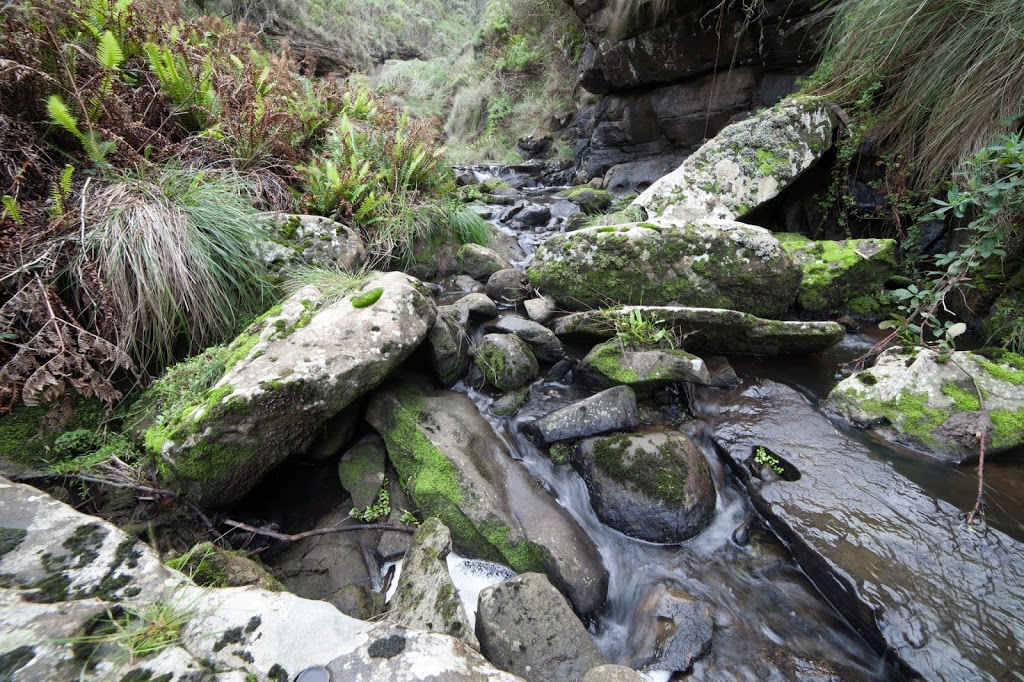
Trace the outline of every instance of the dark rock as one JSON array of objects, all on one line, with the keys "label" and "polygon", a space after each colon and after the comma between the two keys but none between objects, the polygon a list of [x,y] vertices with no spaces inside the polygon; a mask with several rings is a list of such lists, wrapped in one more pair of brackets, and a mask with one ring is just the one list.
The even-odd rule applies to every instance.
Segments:
[{"label": "dark rock", "polygon": [[469,309],[463,305],[439,306],[435,323],[428,336],[427,341],[430,352],[431,366],[441,383],[449,387],[464,376],[470,365],[472,345],[469,333]]},{"label": "dark rock", "polygon": [[505,269],[496,272],[489,277],[486,287],[486,293],[493,300],[503,303],[518,303],[528,298],[531,294],[531,287],[524,274],[515,269]]},{"label": "dark rock", "polygon": [[578,361],[573,358],[568,357],[564,357],[554,364],[545,376],[545,380],[551,382],[560,382],[577,366]]},{"label": "dark rock", "polygon": [[646,614],[655,625],[651,630],[638,632],[630,640],[630,651],[634,652],[632,663],[637,669],[682,672],[689,670],[693,662],[705,655],[711,648],[713,624],[708,605],[695,599],[679,589],[657,586],[647,596],[639,607],[640,612]]},{"label": "dark rock", "polygon": [[342,488],[352,497],[352,506],[362,512],[375,503],[385,479],[385,465],[386,453],[381,439],[374,434],[363,438],[343,455],[338,465],[338,474]]},{"label": "dark rock", "polygon": [[531,382],[539,374],[539,364],[530,349],[519,337],[509,334],[486,334],[478,344],[474,363],[482,373],[487,383],[503,391],[511,391],[521,388]]},{"label": "dark rock", "polygon": [[519,390],[511,392],[494,401],[491,405],[490,409],[491,413],[500,416],[511,416],[517,413],[525,403],[529,396],[530,391],[527,387]]},{"label": "dark rock", "polygon": [[551,211],[547,206],[539,204],[526,204],[515,216],[515,220],[520,223],[525,227],[541,227],[546,226],[551,217]]},{"label": "dark rock", "polygon": [[476,630],[483,654],[494,664],[531,682],[580,679],[589,669],[607,662],[588,632],[561,595],[542,574],[526,573],[488,588],[480,593],[476,625]]},{"label": "dark rock", "polygon": [[740,380],[728,359],[720,355],[704,355],[702,356],[711,378],[710,386],[720,388],[730,388],[738,384]]},{"label": "dark rock", "polygon": [[466,311],[471,319],[489,319],[498,316],[498,309],[495,303],[486,294],[480,293],[472,293],[457,300],[453,305]]},{"label": "dark rock", "polygon": [[581,438],[615,431],[635,429],[639,424],[635,393],[629,387],[619,386],[601,392],[590,397],[544,416],[525,426],[527,434],[538,444],[545,445],[564,440]]},{"label": "dark rock", "polygon": [[549,133],[538,138],[531,135],[520,137],[517,141],[517,147],[526,159],[532,159],[545,158],[550,150],[553,142],[552,137]]},{"label": "dark rock", "polygon": [[514,334],[527,344],[538,360],[546,362],[556,362],[564,356],[564,349],[562,343],[551,330],[536,322],[530,321],[517,316],[503,316],[496,322],[485,325],[486,331],[508,334]]},{"label": "dark rock", "polygon": [[365,405],[365,400],[358,400],[330,419],[321,429],[317,437],[304,454],[308,458],[315,461],[323,461],[337,455],[350,440],[357,426],[362,423],[362,416]]}]

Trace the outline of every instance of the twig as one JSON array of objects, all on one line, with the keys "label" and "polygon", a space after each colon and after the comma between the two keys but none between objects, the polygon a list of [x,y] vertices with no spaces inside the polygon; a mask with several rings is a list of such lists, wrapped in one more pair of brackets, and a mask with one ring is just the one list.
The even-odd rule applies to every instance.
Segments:
[{"label": "twig", "polygon": [[139,492],[176,498],[177,494],[174,491],[133,484],[116,482],[111,480],[82,474],[60,473],[39,473],[35,474],[14,474],[9,476],[10,480],[21,481],[26,481],[55,478],[66,478],[99,484],[120,489],[132,489]]},{"label": "twig", "polygon": [[965,525],[969,528],[976,526],[980,527],[983,534],[987,529],[987,522],[985,516],[985,509],[987,506],[984,500],[984,473],[985,451],[985,431],[980,431],[975,435],[979,438],[980,448],[980,452],[978,470],[978,489],[976,501],[974,507],[967,515],[965,519]]},{"label": "twig", "polygon": [[257,528],[246,524],[229,519],[225,519],[222,523],[229,526],[255,534],[272,538],[277,540],[293,542],[310,537],[340,532],[368,530],[381,530],[401,532],[410,534],[414,533],[415,529],[402,526],[396,526],[388,524],[365,524],[354,526],[320,528],[295,534],[286,534],[264,529]]}]

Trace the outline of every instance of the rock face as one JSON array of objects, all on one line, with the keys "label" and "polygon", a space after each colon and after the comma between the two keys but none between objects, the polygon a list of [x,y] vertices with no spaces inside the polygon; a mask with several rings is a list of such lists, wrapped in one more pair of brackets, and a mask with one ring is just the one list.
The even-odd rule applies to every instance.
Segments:
[{"label": "rock face", "polygon": [[644,600],[639,608],[641,612],[649,614],[658,625],[650,631],[641,633],[630,640],[630,650],[635,652],[633,663],[637,669],[682,672],[689,670],[693,663],[711,649],[713,623],[708,605],[695,599],[678,589],[657,586]]},{"label": "rock face", "polygon": [[476,650],[480,647],[462,603],[449,574],[445,559],[451,550],[451,538],[448,530],[437,518],[429,518],[422,523],[413,537],[411,546],[405,558],[396,593],[388,605],[393,614],[390,619],[409,628],[448,634]]},{"label": "rock face", "polygon": [[[887,650],[908,668],[930,680],[999,680],[1024,667],[1024,650],[1017,644],[1024,640],[1024,550],[1018,542],[991,528],[986,535],[966,531],[958,520],[958,511],[896,473],[890,464],[876,459],[865,446],[839,432],[796,391],[770,381],[742,386],[725,395],[700,394],[697,399],[715,404],[714,437],[762,515],[795,556],[818,589],[879,652]],[[763,481],[753,475],[756,448],[763,447],[777,455],[787,474],[779,479]],[[984,607],[979,607],[978,594],[985,594]]]},{"label": "rock face", "polygon": [[547,574],[580,613],[590,614],[603,605],[608,578],[594,544],[566,511],[515,461],[470,400],[462,394],[445,391],[430,391],[408,383],[391,385],[377,393],[368,406],[367,419],[385,439],[391,461],[421,514],[437,516],[451,531],[455,548],[465,556],[503,563],[518,571],[539,571]]},{"label": "rock face", "polygon": [[729,354],[778,355],[812,353],[827,349],[842,340],[845,330],[836,322],[804,322],[764,320],[752,315],[731,310],[696,308],[673,306],[625,306],[611,310],[579,312],[562,317],[551,323],[551,328],[559,337],[569,341],[594,342],[615,337],[617,325],[627,324],[629,317],[637,311],[645,318],[662,324],[684,337],[683,346],[690,350]]},{"label": "rock face", "polygon": [[656,182],[634,200],[633,205],[643,207],[651,218],[657,216],[686,222],[708,218],[735,221],[777,195],[823,156],[831,147],[836,118],[823,99],[800,98],[789,100],[725,128],[681,164],[679,168]]},{"label": "rock face", "polygon": [[436,306],[418,281],[398,272],[375,275],[356,293],[316,311],[320,294],[313,286],[302,289],[231,344],[238,358],[213,387],[198,396],[185,396],[170,413],[163,413],[145,435],[147,449],[161,458],[182,487],[202,505],[228,504],[243,497],[267,471],[285,458],[308,447],[324,422],[382,382],[424,339],[435,321]]},{"label": "rock face", "polygon": [[487,334],[479,341],[474,362],[487,383],[503,391],[512,391],[523,387],[533,380],[539,372],[539,365],[529,346],[516,335],[508,334]]},{"label": "rock face", "polygon": [[483,590],[479,597],[476,629],[483,654],[497,666],[533,682],[580,679],[591,668],[607,663],[591,637],[562,596],[542,574],[526,573]]},{"label": "rock face", "polygon": [[[1008,352],[998,361],[969,352],[955,351],[947,362],[938,362],[936,352],[924,348],[910,355],[900,348],[886,350],[871,369],[856,373],[839,383],[827,397],[827,407],[855,425],[874,428],[891,439],[953,462],[964,463],[978,458],[980,442],[978,435],[984,433],[987,454],[997,454],[1024,445],[1024,358]],[[984,403],[978,398],[978,389],[983,394]]]},{"label": "rock face", "polygon": [[359,235],[351,228],[321,216],[305,215],[294,215],[277,213],[268,215],[272,225],[271,236],[275,243],[269,245],[264,258],[277,269],[300,265],[311,265],[340,268],[350,272],[358,271],[366,263],[366,252]]},{"label": "rock face", "polygon": [[626,385],[638,392],[649,391],[669,384],[683,382],[707,385],[711,384],[711,377],[703,360],[682,350],[674,349],[657,349],[623,350],[622,343],[614,339],[597,346],[582,360],[576,371],[578,375],[585,384],[598,388],[606,388],[617,385]]},{"label": "rock face", "polygon": [[871,307],[873,298],[881,291],[886,280],[895,270],[896,241],[889,239],[870,239],[835,241],[813,241],[794,233],[775,233],[782,247],[803,270],[798,303],[800,308],[809,313],[824,315],[839,311],[859,312],[856,298],[866,297],[865,307]]},{"label": "rock face", "polygon": [[763,317],[779,317],[794,304],[799,290],[801,269],[789,259],[771,232],[759,227],[727,221],[704,220],[692,222],[641,223],[608,227],[589,228],[550,237],[538,249],[528,272],[531,284],[566,308],[579,310],[620,304],[677,305],[681,303],[696,307],[733,309]]},{"label": "rock face", "polygon": [[585,439],[577,443],[570,459],[586,483],[595,511],[604,523],[632,537],[659,543],[681,542],[697,534],[710,522],[715,510],[716,494],[707,464],[698,448],[684,434],[645,429],[641,433],[619,434]]},{"label": "rock face", "polygon": [[525,426],[526,434],[538,444],[547,445],[560,441],[574,439],[616,431],[634,429],[639,425],[639,417],[634,390],[625,386],[616,386],[544,416]]},{"label": "rock face", "polygon": [[[0,527],[3,539],[0,564],[5,586],[0,589],[0,654],[5,678],[29,682],[54,680],[291,679],[310,666],[330,666],[337,679],[353,679],[338,671],[359,670],[365,679],[410,680],[490,680],[508,682],[518,679],[491,666],[479,654],[448,636],[413,631],[393,625],[368,623],[350,618],[326,602],[303,599],[287,592],[271,592],[253,587],[199,588],[183,575],[162,565],[153,550],[106,522],[79,513],[35,489],[0,479]],[[119,609],[155,623],[158,617],[180,629],[175,638],[152,653],[131,657],[112,641],[97,641],[85,667],[79,642],[87,635],[96,635]]]}]

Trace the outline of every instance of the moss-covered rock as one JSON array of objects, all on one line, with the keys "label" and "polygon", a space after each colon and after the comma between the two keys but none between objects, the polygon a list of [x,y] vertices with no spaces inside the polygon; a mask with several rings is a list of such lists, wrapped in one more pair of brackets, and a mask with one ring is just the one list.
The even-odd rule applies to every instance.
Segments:
[{"label": "moss-covered rock", "polygon": [[362,439],[342,455],[338,465],[338,474],[342,489],[351,496],[353,508],[363,511],[375,503],[385,480],[385,464],[386,452],[380,438],[374,434]]},{"label": "moss-covered rock", "polygon": [[366,263],[366,252],[358,233],[352,228],[321,216],[275,213],[269,215],[271,227],[270,236],[272,241],[264,250],[264,260],[277,271],[300,265],[308,265],[339,268],[351,272],[359,270]]},{"label": "moss-covered rock", "polygon": [[733,309],[765,317],[779,317],[796,301],[801,277],[800,267],[791,261],[772,234],[763,228],[727,221],[701,221],[697,222],[660,222],[590,228],[550,237],[538,249],[528,272],[530,283],[539,290],[551,296],[562,306],[572,309],[595,308],[618,304],[668,305],[682,303],[696,307]]},{"label": "moss-covered rock", "polygon": [[[107,414],[106,408],[97,400],[89,400],[76,396],[63,396],[50,404],[32,407],[16,404],[11,412],[0,415],[0,468],[4,471],[37,470],[45,469],[66,458],[84,454],[102,445],[102,439],[97,436],[99,428]],[[61,437],[68,432],[75,432],[96,445],[85,450],[68,446],[67,437],[61,443]]]},{"label": "moss-covered rock", "polygon": [[822,315],[840,312],[864,312],[864,302],[850,303],[853,299],[877,297],[886,281],[896,268],[896,241],[889,239],[869,239],[834,241],[814,241],[795,233],[776,233],[776,237],[792,260],[800,265],[803,271],[798,299],[799,307],[808,313]]},{"label": "moss-covered rock", "polygon": [[602,213],[611,207],[615,200],[615,195],[606,190],[596,189],[589,186],[581,186],[570,189],[564,193],[564,197],[570,201],[578,205],[582,211],[588,215],[594,215]]},{"label": "moss-covered rock", "polygon": [[683,382],[705,385],[711,384],[711,378],[703,360],[683,350],[670,348],[626,349],[619,340],[613,339],[593,348],[574,371],[585,383],[596,388],[607,388],[617,385],[628,385],[638,392],[650,391],[670,384]]},{"label": "moss-covered rock", "polygon": [[[469,332],[469,310],[464,306],[439,306],[436,321],[428,336],[428,346],[430,351],[431,365],[436,376],[443,385],[450,386],[464,376],[470,365],[471,360],[472,344]],[[478,294],[487,300],[486,296]]]},{"label": "moss-covered rock", "polygon": [[649,215],[688,221],[710,218],[736,220],[777,195],[823,156],[831,146],[836,117],[823,99],[801,97],[788,99],[775,106],[725,128],[682,163],[680,167],[651,185],[633,203],[646,209]]},{"label": "moss-covered rock", "polygon": [[457,264],[457,272],[485,283],[489,277],[500,270],[512,268],[508,260],[494,250],[475,244],[465,244],[459,248],[456,254]]},{"label": "moss-covered rock", "polygon": [[491,333],[484,336],[478,343],[474,362],[488,384],[503,391],[512,391],[524,387],[540,373],[538,361],[526,343],[514,334]]},{"label": "moss-covered rock", "polygon": [[873,428],[892,439],[946,460],[962,463],[978,459],[980,444],[979,434],[984,434],[986,454],[996,455],[1024,444],[1024,357],[1011,353],[998,353],[995,359],[974,353],[958,351],[946,362],[939,362],[937,353],[926,349],[916,349],[912,352],[897,348],[884,352],[870,370],[856,373],[838,384],[827,397],[827,407],[855,425]]}]

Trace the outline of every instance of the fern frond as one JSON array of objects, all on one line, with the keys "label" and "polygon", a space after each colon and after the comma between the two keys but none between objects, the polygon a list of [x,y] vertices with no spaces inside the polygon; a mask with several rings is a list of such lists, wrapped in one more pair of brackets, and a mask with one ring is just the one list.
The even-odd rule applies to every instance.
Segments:
[{"label": "fern frond", "polygon": [[125,57],[124,53],[117,39],[111,31],[107,30],[102,35],[97,46],[97,50],[96,55],[99,62],[108,70],[117,70],[124,61]]},{"label": "fern frond", "polygon": [[68,107],[64,102],[60,95],[54,94],[47,99],[47,111],[51,124],[59,126],[74,135],[80,140],[84,141],[84,136],[78,126],[78,122]]}]

